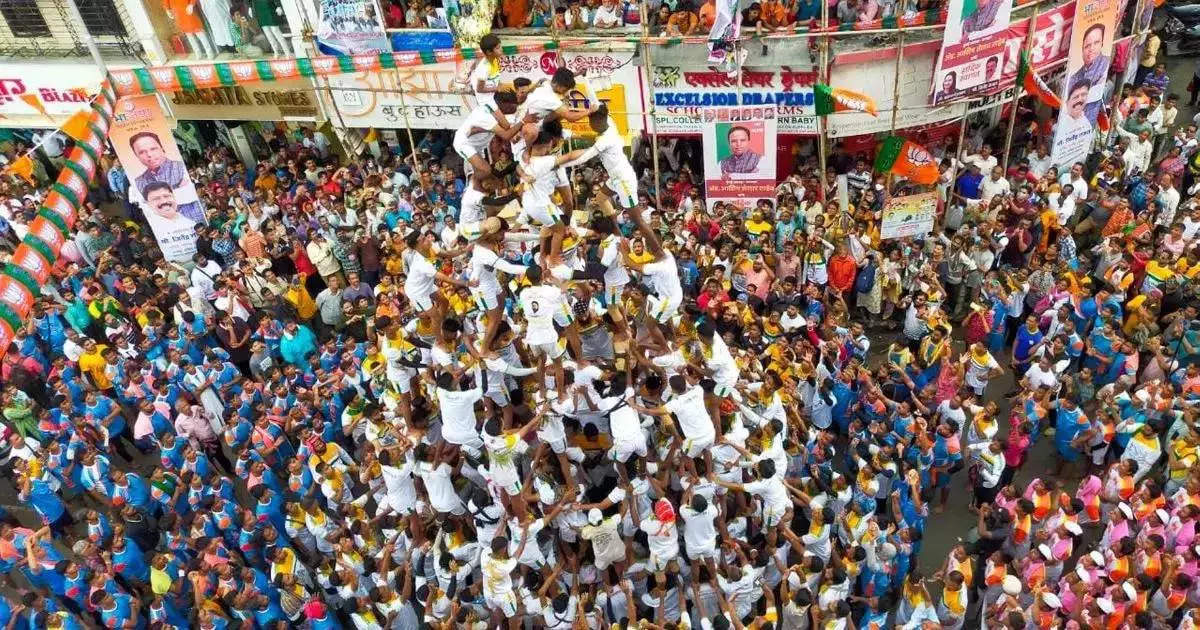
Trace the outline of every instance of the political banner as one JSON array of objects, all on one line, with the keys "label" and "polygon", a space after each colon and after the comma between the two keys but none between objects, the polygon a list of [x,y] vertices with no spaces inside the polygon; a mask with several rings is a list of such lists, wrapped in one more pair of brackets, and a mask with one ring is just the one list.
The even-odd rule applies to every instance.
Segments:
[{"label": "political banner", "polygon": [[324,54],[339,55],[350,55],[375,52],[391,52],[391,43],[386,32],[377,0],[319,0],[319,15],[316,35],[319,47]]},{"label": "political banner", "polygon": [[188,261],[196,251],[195,225],[206,223],[204,211],[156,94],[122,98],[118,103],[109,133],[109,139],[120,162],[133,185],[129,188],[129,201],[141,207],[165,258],[170,261]]},{"label": "political banner", "polygon": [[1065,80],[1061,95],[1062,106],[1059,111],[1051,153],[1052,163],[1061,169],[1085,160],[1091,147],[1097,118],[1102,109],[1107,75],[1111,59],[1119,0],[1077,0]]},{"label": "political banner", "polygon": [[718,201],[732,201],[739,206],[752,205],[759,199],[773,197],[776,184],[776,147],[777,137],[776,112],[773,107],[713,107],[703,109],[704,173],[707,197],[710,207]]},{"label": "political banner", "polygon": [[1013,0],[951,0],[947,9],[946,22],[943,38],[943,47],[958,46],[983,40],[1002,32],[1009,26]]},{"label": "political banner", "polygon": [[880,229],[880,239],[890,239],[926,235],[932,233],[936,217],[938,198],[937,191],[912,195],[891,197],[883,208]]},{"label": "political banner", "polygon": [[1067,4],[1041,14],[1010,24],[1004,29],[980,40],[963,43],[945,43],[939,57],[930,92],[930,104],[938,105],[995,93],[1008,87],[1015,79],[1019,69],[1020,51],[1032,22],[1035,30],[1029,53],[1034,67],[1041,68],[1066,58],[1069,49],[1071,21],[1074,13],[1074,4]]}]

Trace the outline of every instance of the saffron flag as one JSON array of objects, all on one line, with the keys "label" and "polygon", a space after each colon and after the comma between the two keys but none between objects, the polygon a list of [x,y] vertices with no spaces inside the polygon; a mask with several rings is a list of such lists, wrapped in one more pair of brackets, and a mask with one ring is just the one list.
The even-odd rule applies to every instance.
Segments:
[{"label": "saffron flag", "polygon": [[1030,94],[1038,98],[1041,102],[1050,107],[1055,108],[1061,107],[1061,102],[1059,98],[1037,75],[1033,68],[1027,50],[1021,50],[1017,79],[1017,84]]},{"label": "saffron flag", "polygon": [[88,124],[90,119],[91,109],[85,109],[77,112],[70,117],[59,129],[75,140],[80,141],[87,137],[89,130]]},{"label": "saffron flag", "polygon": [[936,183],[940,175],[935,158],[922,146],[897,136],[889,136],[882,143],[877,154],[874,167],[877,172],[893,174],[919,184],[930,185]]},{"label": "saffron flag", "polygon": [[36,183],[33,177],[33,170],[34,166],[32,160],[28,154],[16,158],[3,172],[6,174],[19,176],[32,186]]},{"label": "saffron flag", "polygon": [[877,115],[876,105],[873,99],[866,95],[848,90],[834,88],[828,85],[818,83],[814,85],[814,97],[816,114],[822,116],[841,111],[856,111],[868,113],[873,116]]}]

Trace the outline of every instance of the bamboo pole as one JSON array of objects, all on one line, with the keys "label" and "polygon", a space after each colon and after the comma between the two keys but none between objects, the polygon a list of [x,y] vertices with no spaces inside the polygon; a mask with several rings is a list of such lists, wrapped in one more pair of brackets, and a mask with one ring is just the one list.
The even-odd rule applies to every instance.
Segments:
[{"label": "bamboo pole", "polygon": [[[1012,99],[1002,160],[1002,171],[1007,174],[1011,152],[1012,138],[1014,133],[1018,102],[1022,92],[1022,86],[1018,83],[1014,88],[1014,94]],[[1021,49],[1022,52],[1028,50],[1032,41],[1036,28],[1036,22],[1038,15],[1037,10],[1041,3],[1040,0],[1034,5],[1029,21],[1029,27]],[[1034,72],[1031,58],[1029,71]]]},{"label": "bamboo pole", "polygon": [[410,158],[412,159],[414,179],[417,174],[416,146],[412,130],[407,107],[403,85],[399,83],[398,88],[405,125],[405,130],[410,143]]},{"label": "bamboo pole", "polygon": [[[820,190],[818,198],[822,205],[826,203],[826,193],[828,186],[826,175],[827,163],[826,123],[825,116],[817,115],[817,134]],[[820,39],[819,62],[817,72],[820,82],[827,83],[829,79],[827,71],[830,41],[828,37]],[[827,1],[821,0],[821,18],[822,30],[828,29],[828,16],[829,7]]]},{"label": "bamboo pole", "polygon": [[639,7],[642,31],[642,43],[648,86],[649,101],[650,109],[648,118],[652,145],[652,158],[655,199],[655,207],[662,211],[662,200],[661,189],[662,185],[659,160],[659,146],[656,119],[655,90],[654,86],[653,67],[650,45],[648,41],[648,19],[646,3],[642,2]]},{"label": "bamboo pole", "polygon": [[[904,54],[904,46],[905,32],[902,27],[897,27],[897,54],[894,68],[893,103],[889,132],[889,136],[895,133],[897,120],[900,108],[900,72]],[[890,173],[888,178],[890,182]]]}]

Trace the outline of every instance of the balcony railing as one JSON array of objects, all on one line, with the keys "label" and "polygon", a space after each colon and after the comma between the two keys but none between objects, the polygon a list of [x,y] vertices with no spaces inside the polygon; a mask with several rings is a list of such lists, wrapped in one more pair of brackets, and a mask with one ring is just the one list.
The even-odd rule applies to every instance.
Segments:
[{"label": "balcony railing", "polygon": [[137,57],[142,52],[126,9],[122,0],[0,0],[0,57],[37,58],[85,57],[89,55],[84,37],[90,32],[103,54],[124,57]]}]

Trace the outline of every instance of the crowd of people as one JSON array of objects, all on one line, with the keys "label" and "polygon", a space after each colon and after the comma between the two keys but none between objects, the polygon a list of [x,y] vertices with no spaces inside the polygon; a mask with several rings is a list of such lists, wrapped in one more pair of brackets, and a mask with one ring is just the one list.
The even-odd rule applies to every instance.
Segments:
[{"label": "crowd of people", "polygon": [[[717,13],[716,0],[579,0],[499,0],[493,26],[498,29],[545,29],[563,32],[622,29],[639,31],[644,19],[650,32],[657,36],[707,36],[713,27]],[[819,0],[761,0],[744,4],[740,11],[742,28],[759,35],[775,32],[790,32],[823,19]],[[389,0],[383,4],[387,28],[448,28],[446,17],[461,12],[458,0]],[[908,15],[938,7],[941,3],[927,0],[905,4],[896,0],[838,0],[830,3],[828,16],[831,23],[869,23],[887,18]]]},{"label": "crowd of people", "polygon": [[[1006,173],[983,132],[939,150],[943,202],[933,234],[880,240],[880,212],[888,197],[922,188],[870,172],[868,158],[836,147],[822,174],[815,159],[800,160],[772,198],[745,207],[706,202],[690,165],[700,154],[679,142],[663,158],[664,178],[643,166],[645,142],[629,157],[604,104],[575,107],[565,100],[577,78],[563,67],[547,82],[502,84],[470,73],[477,104],[456,133],[426,133],[417,147],[342,160],[322,133],[277,134],[253,169],[214,147],[189,169],[206,211],[192,261],[164,261],[136,206],[116,221],[112,204],[84,208],[60,264],[0,363],[3,478],[20,505],[0,517],[0,624],[7,628],[419,628],[964,628],[1195,628],[1200,619],[1199,324],[1194,278],[1200,271],[1200,160],[1195,126],[1164,119],[1164,97],[1139,84],[1114,97],[1112,133],[1100,135],[1089,163],[1053,166],[1043,146],[1018,147]],[[5,181],[6,248],[20,238],[37,208],[38,191]],[[962,534],[945,559],[921,554],[929,526]],[[975,522],[938,523],[957,487]],[[591,145],[567,146],[563,125],[586,125]],[[840,175],[847,177],[850,207],[833,202]],[[108,175],[120,200],[129,181]],[[1036,129],[1038,111],[1013,113]]]}]

